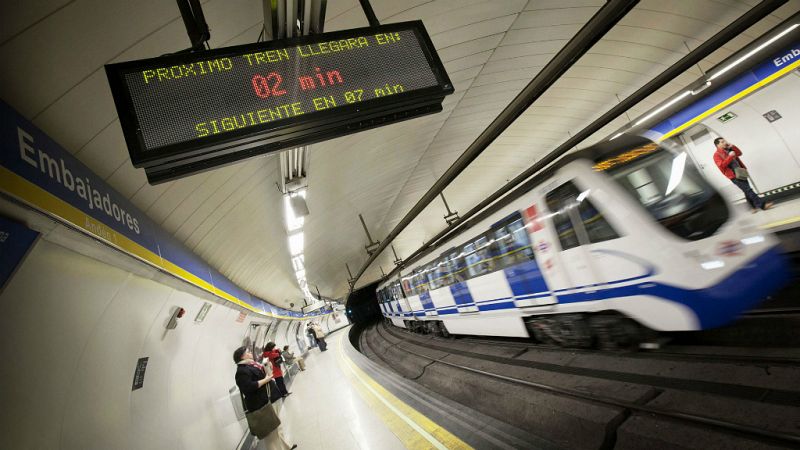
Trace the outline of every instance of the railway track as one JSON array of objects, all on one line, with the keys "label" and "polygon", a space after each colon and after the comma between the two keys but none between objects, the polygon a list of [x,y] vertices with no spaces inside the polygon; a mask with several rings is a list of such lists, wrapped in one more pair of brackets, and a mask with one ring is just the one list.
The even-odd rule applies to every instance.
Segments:
[{"label": "railway track", "polygon": [[[625,419],[608,427],[618,429],[633,416],[638,420],[656,420],[677,421],[691,427],[703,427],[730,437],[745,437],[761,445],[797,447],[800,443],[796,422],[789,426],[765,426],[753,419],[770,413],[759,413],[750,418],[737,416],[735,411],[709,412],[697,407],[682,410],[670,404],[670,399],[687,395],[691,398],[712,397],[750,409],[757,405],[765,411],[778,410],[785,416],[787,411],[794,411],[794,420],[800,419],[800,390],[793,387],[792,377],[799,374],[800,355],[783,355],[777,352],[759,356],[756,348],[728,350],[728,354],[713,355],[713,348],[687,347],[666,351],[627,353],[564,349],[519,342],[469,338],[448,339],[417,335],[392,327],[380,325],[360,339],[369,357],[388,367],[395,368],[403,354],[418,361],[419,373],[403,374],[409,378],[436,384],[426,372],[444,367],[462,373],[541,392],[620,409],[624,412]],[[703,370],[721,369],[718,378],[687,378],[687,371],[676,370],[672,377],[667,369],[662,373],[638,373],[622,366],[630,365],[645,368],[652,364],[665,368],[695,365]],[[649,387],[653,391],[637,399],[624,398],[618,394],[632,387]],[[612,438],[602,446],[613,446],[617,438]],[[753,380],[742,379],[742,374],[752,373]],[[591,360],[605,368],[591,367]],[[599,389],[586,389],[598,382]],[[624,361],[615,367],[613,361]],[[772,382],[780,377],[782,383]]]},{"label": "railway track", "polygon": [[554,352],[571,352],[577,354],[599,354],[622,358],[645,359],[663,359],[668,358],[673,360],[688,361],[697,360],[766,365],[800,365],[800,349],[793,348],[787,349],[768,349],[756,347],[725,347],[715,346],[669,345],[656,349],[648,349],[632,351],[577,349],[567,349],[553,345],[514,341],[499,341],[495,339],[485,339],[470,337],[456,337],[455,339],[464,342],[469,342],[481,345]]}]

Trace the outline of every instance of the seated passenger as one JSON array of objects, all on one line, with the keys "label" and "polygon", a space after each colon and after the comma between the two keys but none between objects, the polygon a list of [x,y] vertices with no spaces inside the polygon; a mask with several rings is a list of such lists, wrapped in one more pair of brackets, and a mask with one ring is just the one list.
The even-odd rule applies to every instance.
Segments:
[{"label": "seated passenger", "polygon": [[287,366],[291,366],[296,361],[299,366],[301,371],[305,371],[305,363],[303,357],[295,357],[293,353],[289,350],[289,346],[287,344],[283,349],[282,355]]}]

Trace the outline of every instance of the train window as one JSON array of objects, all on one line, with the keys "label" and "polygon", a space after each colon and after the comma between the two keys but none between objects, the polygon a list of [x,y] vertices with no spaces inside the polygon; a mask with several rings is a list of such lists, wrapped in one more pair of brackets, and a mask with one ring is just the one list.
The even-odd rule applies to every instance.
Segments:
[{"label": "train window", "polygon": [[616,167],[608,171],[609,175],[654,218],[662,225],[679,237],[689,240],[698,240],[712,235],[728,220],[729,212],[722,197],[705,181],[693,164],[688,162],[686,153],[673,154],[662,149],[646,158],[634,161],[630,164]]},{"label": "train window", "polygon": [[594,243],[618,238],[619,236],[602,215],[587,198],[579,203],[578,210],[581,220],[586,231],[589,242]]},{"label": "train window", "polygon": [[491,254],[489,239],[485,236],[481,236],[464,246],[463,251],[467,268],[468,278],[476,277],[493,271],[495,264]]},{"label": "train window", "polygon": [[428,269],[427,276],[429,280],[429,289],[432,290],[437,289],[443,285],[443,280],[444,272],[440,263],[440,261],[435,261]]},{"label": "train window", "polygon": [[467,270],[464,256],[461,251],[461,249],[456,249],[446,257],[449,265],[450,280],[450,284],[453,284],[465,281],[467,278]]},{"label": "train window", "polygon": [[500,267],[508,267],[534,258],[529,238],[521,216],[518,212],[504,220],[502,225],[493,227],[492,234],[497,249],[498,255],[497,259]]},{"label": "train window", "polygon": [[562,250],[567,250],[576,247],[580,245],[577,235],[568,213],[568,206],[571,205],[575,198],[574,191],[574,185],[567,183],[546,194],[546,201],[548,208],[553,214],[551,217],[561,245]]},{"label": "train window", "polygon": [[427,285],[428,281],[424,269],[418,272],[413,276],[412,280],[412,284],[414,288],[414,295],[419,295],[427,291]]},{"label": "train window", "polygon": [[452,278],[450,274],[450,267],[449,262],[446,258],[442,258],[437,261],[436,270],[436,284],[437,288],[438,288],[452,284]]},{"label": "train window", "polygon": [[409,296],[413,295],[413,289],[410,278],[406,276],[406,278],[401,279],[401,284],[406,296]]},{"label": "train window", "polygon": [[411,288],[410,291],[410,295],[416,295],[419,293],[418,290],[418,284],[419,274],[415,273],[411,275],[409,280]]},{"label": "train window", "polygon": [[430,282],[432,278],[433,267],[431,265],[427,265],[420,273],[419,276],[418,294],[421,294],[430,290]]},{"label": "train window", "polygon": [[564,250],[580,245],[580,241],[570,220],[570,214],[577,214],[574,219],[579,220],[586,234],[584,243],[595,243],[618,238],[619,236],[599,211],[588,198],[589,191],[582,192],[571,182],[567,182],[549,193],[546,197],[548,204],[548,208],[552,211],[559,211],[554,216],[554,221],[562,246]]}]

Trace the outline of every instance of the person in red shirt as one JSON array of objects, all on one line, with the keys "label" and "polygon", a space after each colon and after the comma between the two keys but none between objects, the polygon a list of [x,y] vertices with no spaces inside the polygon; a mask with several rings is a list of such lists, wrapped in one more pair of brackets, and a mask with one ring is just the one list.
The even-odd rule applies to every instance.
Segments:
[{"label": "person in red shirt", "polygon": [[262,356],[271,362],[273,371],[272,376],[278,387],[282,397],[286,397],[291,394],[286,388],[281,368],[281,365],[283,361],[281,355],[274,342],[268,342],[266,345]]},{"label": "person in red shirt", "polygon": [[764,202],[753,190],[749,184],[748,177],[737,177],[736,169],[746,169],[746,167],[740,158],[742,154],[741,150],[737,147],[729,143],[723,137],[719,137],[714,140],[716,147],[714,158],[715,163],[722,173],[744,192],[747,201],[754,212],[769,209],[773,206],[772,202]]}]

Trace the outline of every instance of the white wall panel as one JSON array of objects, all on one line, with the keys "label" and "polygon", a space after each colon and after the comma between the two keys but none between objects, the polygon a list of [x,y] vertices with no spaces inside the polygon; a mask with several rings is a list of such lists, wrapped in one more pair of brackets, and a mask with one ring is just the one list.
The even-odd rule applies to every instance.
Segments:
[{"label": "white wall panel", "polygon": [[[128,275],[120,271],[109,273],[87,258],[69,258],[71,252],[41,240],[34,248],[0,295],[0,328],[4,337],[0,341],[0,356],[4,362],[0,367],[0,405],[0,448],[57,448],[62,430],[62,421],[68,406],[70,386],[78,372],[79,360],[85,349],[95,326],[116,293],[126,282]],[[94,281],[90,283],[75,282],[90,276]]]},{"label": "white wall panel", "polygon": [[[235,448],[247,426],[236,417],[228,390],[234,386],[232,352],[242,341],[250,321],[237,322],[239,311],[214,302],[204,322],[197,324],[192,321],[206,301],[192,294],[125,271],[42,239],[38,242],[0,296],[0,329],[4,330],[0,345],[2,385],[0,389],[0,448],[74,449],[141,448],[210,449]],[[139,357],[149,357],[143,388],[131,391],[135,365]],[[174,330],[165,329],[173,310],[181,306],[187,311]]]}]

